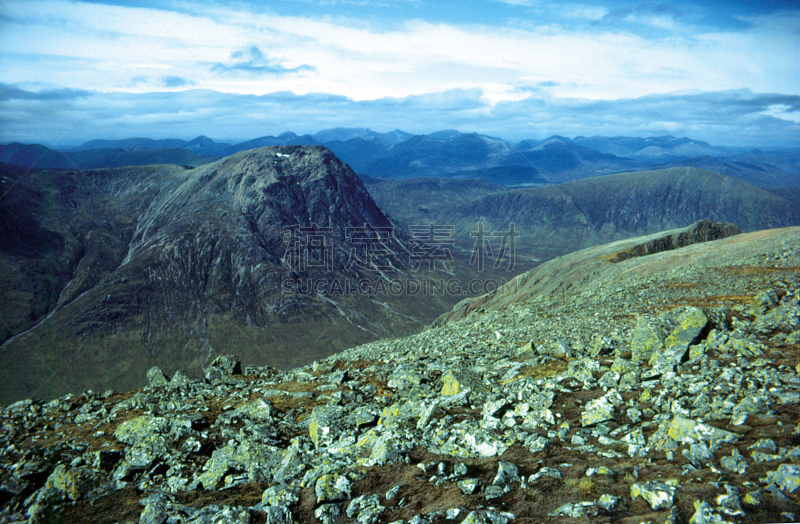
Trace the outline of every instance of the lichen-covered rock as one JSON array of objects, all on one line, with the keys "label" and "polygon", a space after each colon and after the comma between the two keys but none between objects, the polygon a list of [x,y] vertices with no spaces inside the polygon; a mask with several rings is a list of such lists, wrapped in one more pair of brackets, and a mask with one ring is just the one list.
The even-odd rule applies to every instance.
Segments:
[{"label": "lichen-covered rock", "polygon": [[146,375],[148,382],[148,386],[153,387],[166,386],[169,382],[168,378],[159,367],[155,366],[148,370]]},{"label": "lichen-covered rock", "polygon": [[[187,524],[250,524],[253,515],[248,507],[239,507],[211,505],[204,508],[197,512],[187,520]],[[276,522],[276,524],[289,524],[285,519],[277,520],[273,518],[272,522]]]},{"label": "lichen-covered rock", "polygon": [[[290,509],[283,506],[271,506],[262,509],[265,515],[264,524],[294,524],[295,520]],[[217,524],[218,521],[214,520],[211,524]],[[252,520],[248,521],[244,520],[243,522],[252,522]]]},{"label": "lichen-covered rock", "polygon": [[278,507],[289,506],[295,503],[299,500],[299,495],[288,486],[284,485],[278,485],[267,488],[262,494],[262,504]]},{"label": "lichen-covered rock", "polygon": [[490,457],[502,455],[516,440],[513,434],[500,436],[493,432],[484,430],[478,426],[471,424],[464,423],[455,425],[445,432],[431,434],[431,445],[427,447],[431,452],[451,455],[455,457],[465,458],[474,457]]},{"label": "lichen-covered rock", "polygon": [[771,481],[785,492],[791,494],[800,489],[800,465],[792,464],[781,464],[771,477]]},{"label": "lichen-covered rock", "polygon": [[315,485],[315,492],[317,499],[317,503],[333,502],[345,500],[350,498],[351,490],[351,484],[345,475],[331,474],[325,474],[318,478]]},{"label": "lichen-covered rock", "polygon": [[462,522],[462,524],[509,524],[515,517],[512,513],[504,512],[499,512],[492,510],[484,510],[480,511],[471,511]]},{"label": "lichen-covered rock", "polygon": [[236,355],[230,354],[225,354],[216,357],[205,371],[206,379],[210,381],[218,380],[224,377],[230,377],[234,375],[242,375],[241,359]]},{"label": "lichen-covered rock", "polygon": [[674,447],[675,443],[688,444],[693,444],[701,442],[734,443],[738,441],[740,437],[738,434],[717,428],[712,426],[679,416],[675,416],[670,421],[662,423],[658,431],[651,436],[648,445],[655,449],[661,450]]},{"label": "lichen-covered rock", "polygon": [[441,396],[454,396],[467,391],[486,392],[488,389],[484,383],[483,378],[477,373],[470,370],[463,369],[461,370],[449,370],[441,378],[442,383]]},{"label": "lichen-covered rock", "polygon": [[480,483],[479,479],[467,478],[469,479],[464,479],[458,482],[457,484],[460,490],[466,495],[470,495],[474,493]]},{"label": "lichen-covered rock", "polygon": [[568,376],[576,379],[584,384],[584,388],[588,388],[594,381],[594,373],[600,370],[600,365],[596,360],[589,358],[584,358],[575,360],[569,362],[566,374]]},{"label": "lichen-covered rock", "polygon": [[631,358],[633,362],[637,363],[649,361],[651,357],[662,345],[662,340],[657,330],[650,321],[643,317],[639,317],[634,328],[630,346],[632,355]]},{"label": "lichen-covered rock", "polygon": [[344,407],[333,405],[315,406],[309,418],[309,435],[312,441],[317,447],[327,445],[331,443],[338,438],[340,432],[344,426],[346,413]]},{"label": "lichen-covered rock", "polygon": [[362,495],[352,500],[348,505],[346,510],[346,514],[349,518],[353,518],[360,524],[373,524],[378,521],[380,515],[385,508],[380,503],[380,499],[379,495]]},{"label": "lichen-covered rock", "polygon": [[613,511],[621,499],[616,496],[608,494],[603,494],[597,501],[597,506],[608,512]]},{"label": "lichen-covered rock", "polygon": [[99,489],[107,479],[107,475],[102,472],[85,467],[77,467],[71,468],[60,463],[53,471],[47,479],[45,483],[45,487],[54,489],[63,492],[70,500],[75,501],[79,500]]},{"label": "lichen-covered rock", "polygon": [[420,402],[412,400],[395,403],[384,408],[379,419],[378,424],[388,429],[398,428],[409,423],[414,418],[418,418],[424,408],[424,404]]},{"label": "lichen-covered rock", "polygon": [[581,423],[584,427],[593,425],[605,421],[614,419],[614,413],[616,406],[622,404],[623,400],[619,393],[615,390],[611,390],[601,397],[590,401],[581,415]]},{"label": "lichen-covered rock", "polygon": [[131,445],[137,445],[142,442],[154,439],[168,427],[168,422],[166,418],[149,415],[143,415],[130,420],[126,421],[119,425],[114,434],[115,438],[121,442]]},{"label": "lichen-covered rock", "polygon": [[712,507],[706,501],[695,501],[694,505],[695,511],[689,520],[689,524],[732,524],[723,519],[719,514],[715,513]]},{"label": "lichen-covered rock", "polygon": [[700,309],[694,308],[689,308],[677,318],[677,325],[663,343],[663,347],[652,354],[648,363],[655,369],[668,369],[678,365],[687,360],[688,348],[702,332],[708,323],[708,319]]},{"label": "lichen-covered rock", "polygon": [[333,524],[339,521],[341,514],[341,504],[337,503],[331,504],[323,504],[316,509],[314,515],[322,524]]},{"label": "lichen-covered rock", "polygon": [[238,462],[236,459],[236,446],[229,444],[214,451],[204,467],[204,472],[198,476],[196,483],[198,486],[202,485],[204,489],[208,490],[216,488],[223,478],[228,472]]},{"label": "lichen-covered rock", "polygon": [[648,502],[653,510],[667,509],[672,506],[674,495],[677,489],[674,483],[669,483],[658,481],[651,481],[643,483],[636,483],[632,484],[630,490],[633,501],[638,497],[641,497]]}]

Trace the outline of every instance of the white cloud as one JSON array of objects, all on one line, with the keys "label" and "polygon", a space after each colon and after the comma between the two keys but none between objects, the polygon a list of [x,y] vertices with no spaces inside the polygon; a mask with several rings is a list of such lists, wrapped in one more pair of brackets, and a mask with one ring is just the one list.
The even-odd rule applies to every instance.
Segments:
[{"label": "white cloud", "polygon": [[[5,22],[0,38],[5,65],[0,80],[7,82],[50,80],[66,87],[111,90],[132,84],[131,78],[177,76],[203,87],[230,92],[262,94],[282,90],[304,93],[333,91],[357,100],[407,96],[456,88],[483,88],[492,100],[499,100],[523,83],[558,82],[557,95],[599,99],[643,96],[649,93],[691,89],[715,90],[741,88],[796,93],[800,87],[797,67],[791,59],[798,47],[797,31],[785,14],[753,18],[751,30],[686,36],[685,32],[655,39],[619,30],[532,24],[516,28],[486,25],[457,25],[413,20],[395,25],[394,31],[358,20],[275,15],[271,13],[215,10],[204,16],[157,10],[47,0],[33,3],[8,2],[6,16],[21,23]],[[228,60],[235,51],[256,46],[284,69],[305,68],[306,73],[289,78],[222,77],[213,67]],[[605,9],[579,4],[565,7],[565,15],[597,19]],[[673,17],[651,13],[648,22],[665,27],[676,23]],[[29,67],[43,56],[52,58],[45,68]],[[133,89],[143,92],[156,86],[138,82]],[[71,63],[53,64],[62,54],[70,58]]]},{"label": "white cloud", "polygon": [[771,117],[796,123],[800,123],[800,111],[786,104],[773,104],[766,110],[761,112],[760,114],[766,115]]}]

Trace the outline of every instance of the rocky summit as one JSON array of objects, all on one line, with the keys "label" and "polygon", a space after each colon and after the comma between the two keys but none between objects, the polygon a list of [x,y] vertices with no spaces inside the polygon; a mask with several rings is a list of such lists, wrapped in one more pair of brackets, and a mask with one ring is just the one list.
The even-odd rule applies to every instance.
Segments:
[{"label": "rocky summit", "polygon": [[236,355],[220,355],[200,375],[149,369],[146,387],[133,391],[83,391],[47,401],[23,400],[4,408],[0,423],[0,521],[11,523],[379,523],[531,523],[586,522],[699,524],[793,522],[800,520],[800,292],[800,227],[740,234],[723,225],[718,239],[698,238],[689,243],[684,231],[638,239],[592,248],[556,259],[512,281],[492,295],[460,305],[434,327],[411,337],[369,343],[291,371],[244,365]]}]

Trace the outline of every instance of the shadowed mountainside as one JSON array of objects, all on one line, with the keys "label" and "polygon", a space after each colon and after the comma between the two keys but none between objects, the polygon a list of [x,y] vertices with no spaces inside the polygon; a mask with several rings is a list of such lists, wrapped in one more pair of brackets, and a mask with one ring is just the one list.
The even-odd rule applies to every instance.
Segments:
[{"label": "shadowed mountainside", "polygon": [[[249,150],[193,170],[169,165],[82,172],[5,170],[0,208],[2,239],[0,289],[6,310],[0,353],[2,375],[0,403],[25,396],[55,396],[69,390],[136,386],[150,365],[197,370],[217,353],[234,350],[257,362],[285,368],[300,365],[368,340],[421,330],[454,299],[435,296],[423,302],[397,294],[352,293],[348,286],[362,280],[370,282],[408,279],[409,251],[408,236],[373,201],[357,176],[325,148],[295,146]],[[314,282],[342,284],[342,290],[308,287]]]}]

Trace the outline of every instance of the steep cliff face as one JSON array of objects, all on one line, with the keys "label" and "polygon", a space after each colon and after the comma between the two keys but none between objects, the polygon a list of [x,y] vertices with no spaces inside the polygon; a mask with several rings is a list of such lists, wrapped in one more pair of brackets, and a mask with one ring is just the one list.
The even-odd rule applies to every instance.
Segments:
[{"label": "steep cliff face", "polygon": [[197,370],[217,353],[235,350],[256,361],[284,368],[304,364],[358,343],[419,330],[445,307],[435,299],[420,306],[401,294],[376,296],[350,292],[355,283],[406,279],[409,256],[408,238],[371,199],[358,177],[325,148],[293,146],[245,151],[197,169],[157,166],[84,172],[7,172],[2,202],[3,253],[3,297],[11,314],[3,333],[2,363],[3,383],[0,403],[27,396],[52,397],[70,389],[136,387],[145,369],[156,363],[169,370],[184,368]]}]

